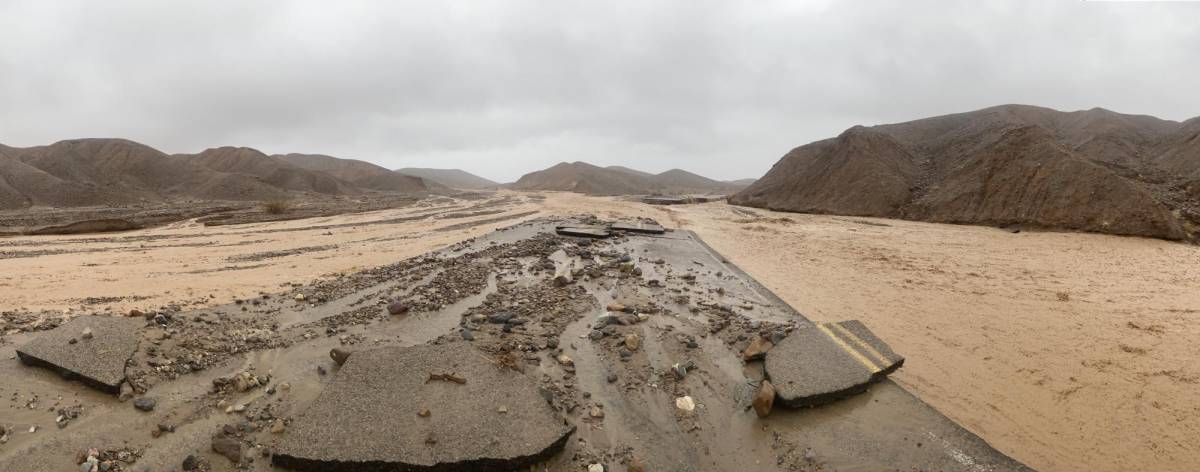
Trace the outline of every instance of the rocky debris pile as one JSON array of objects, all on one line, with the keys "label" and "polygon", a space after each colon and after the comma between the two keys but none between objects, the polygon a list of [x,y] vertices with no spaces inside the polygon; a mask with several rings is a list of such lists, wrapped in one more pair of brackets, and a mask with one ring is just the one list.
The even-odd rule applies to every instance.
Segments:
[{"label": "rocky debris pile", "polygon": [[24,364],[53,370],[68,379],[77,379],[89,386],[111,394],[119,394],[121,383],[126,379],[125,366],[137,349],[143,321],[135,319],[91,316],[85,316],[74,319],[57,329],[41,335],[17,349],[17,355]]},{"label": "rocky debris pile", "polygon": [[220,377],[213,379],[211,393],[242,393],[259,387],[268,385],[271,379],[271,375],[256,375],[253,370],[246,370],[229,377]]},{"label": "rocky debris pile", "polygon": [[106,449],[102,450],[94,448],[78,451],[75,456],[75,463],[80,466],[79,470],[83,472],[119,472],[132,470],[132,466],[142,457],[143,451],[126,447],[118,449]]},{"label": "rocky debris pile", "polygon": [[33,332],[50,330],[55,328],[67,321],[69,317],[60,312],[43,311],[39,312],[27,312],[5,311],[0,313],[0,345],[4,344],[6,336],[27,332]]},{"label": "rocky debris pile", "polygon": [[[533,380],[514,370],[498,368],[465,342],[432,345],[375,349],[355,353],[313,404],[297,418],[282,438],[272,459],[275,465],[295,470],[357,470],[360,464],[368,463],[395,470],[426,470],[517,469],[544,460],[563,448],[572,430],[542,399]],[[414,419],[401,428],[381,419],[408,411]]]},{"label": "rocky debris pile", "polygon": [[175,379],[182,375],[202,371],[220,364],[241,353],[284,347],[292,344],[277,331],[278,325],[268,317],[228,313],[218,310],[187,315],[167,312],[154,313],[151,326],[146,329],[142,348],[138,352],[128,370],[129,381],[136,392],[144,392],[158,382]]}]

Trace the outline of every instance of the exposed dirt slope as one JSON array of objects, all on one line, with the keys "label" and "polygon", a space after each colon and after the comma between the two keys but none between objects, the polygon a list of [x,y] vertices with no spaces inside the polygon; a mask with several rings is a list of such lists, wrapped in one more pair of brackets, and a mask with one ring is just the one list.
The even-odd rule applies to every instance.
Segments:
[{"label": "exposed dirt slope", "polygon": [[741,189],[741,185],[709,179],[680,169],[674,169],[658,174],[650,174],[619,166],[601,167],[582,162],[567,163],[563,162],[549,168],[524,175],[516,183],[512,184],[512,188],[523,190],[546,190],[569,191],[593,195],[696,194],[712,194],[731,193]]},{"label": "exposed dirt slope", "polygon": [[473,190],[498,188],[500,184],[493,181],[459,169],[412,168],[395,169],[395,173],[411,176],[419,177],[451,188]]},{"label": "exposed dirt slope", "polygon": [[1182,123],[1137,115],[1125,115],[1098,108],[1070,113],[1023,105],[1007,105],[970,112],[868,128],[854,127],[836,138],[816,142],[791,150],[761,179],[730,199],[732,203],[788,211],[878,216],[941,222],[998,225],[1018,225],[1179,239],[1195,239],[1200,221],[1200,119]]}]

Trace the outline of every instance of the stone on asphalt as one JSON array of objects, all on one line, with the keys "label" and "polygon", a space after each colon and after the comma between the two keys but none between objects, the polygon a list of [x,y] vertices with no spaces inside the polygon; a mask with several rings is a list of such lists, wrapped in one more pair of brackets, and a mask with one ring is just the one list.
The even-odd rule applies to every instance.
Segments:
[{"label": "stone on asphalt", "polygon": [[818,405],[864,391],[870,384],[881,380],[901,366],[905,361],[857,320],[827,323],[795,330],[768,353],[764,365],[766,374],[775,389],[781,404],[792,408]]},{"label": "stone on asphalt", "polygon": [[[87,385],[110,394],[119,394],[121,385],[125,378],[126,363],[137,349],[143,321],[133,318],[94,316],[82,316],[39,336],[17,350],[17,354],[23,364],[55,370],[66,378],[77,379]],[[91,337],[69,343],[80,332],[91,332]]]},{"label": "stone on asphalt", "polygon": [[[383,348],[356,352],[306,411],[294,417],[271,459],[276,466],[297,470],[361,470],[366,463],[376,470],[512,470],[545,460],[562,449],[573,430],[542,398],[535,380],[523,373],[497,368],[486,355],[465,343]],[[419,411],[424,408],[440,411],[438,415],[401,423],[384,420],[402,411]],[[467,383],[428,382],[430,372],[453,372],[471,380]],[[496,405],[507,405],[508,413],[498,414]]]}]

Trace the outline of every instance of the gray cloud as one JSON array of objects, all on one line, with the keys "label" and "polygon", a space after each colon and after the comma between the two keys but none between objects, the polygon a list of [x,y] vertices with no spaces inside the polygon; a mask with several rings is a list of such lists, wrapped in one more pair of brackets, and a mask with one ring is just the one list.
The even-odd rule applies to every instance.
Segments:
[{"label": "gray cloud", "polygon": [[789,148],[835,134],[852,125],[899,121],[1008,103],[1028,103],[1070,110],[1097,107],[1180,120],[1200,114],[1200,94],[1193,93],[1200,66],[1200,4],[1172,4],[1023,1],[967,2],[934,1],[856,2],[720,1],[699,0],[616,2],[564,1],[292,2],[194,1],[9,1],[0,4],[0,142],[24,147],[74,137],[127,137],[175,154],[218,145],[245,145],[271,152],[317,152],[367,160],[386,166],[461,167],[501,181],[566,159],[626,165],[656,172],[678,166],[717,178],[758,177]]}]

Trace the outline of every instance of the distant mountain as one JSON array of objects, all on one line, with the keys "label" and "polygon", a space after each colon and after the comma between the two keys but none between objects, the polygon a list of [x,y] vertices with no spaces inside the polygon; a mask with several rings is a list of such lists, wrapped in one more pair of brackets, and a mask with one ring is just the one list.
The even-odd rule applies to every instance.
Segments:
[{"label": "distant mountain", "polygon": [[568,163],[564,162],[543,170],[526,174],[510,187],[521,190],[547,190],[570,191],[593,195],[638,195],[661,194],[714,194],[731,193],[742,188],[738,185],[709,179],[683,170],[674,169],[658,174],[651,174],[619,166],[601,167],[582,162]]},{"label": "distant mountain", "polygon": [[750,178],[741,179],[726,181],[725,182],[730,184],[739,186],[746,187],[754,183],[758,179]]},{"label": "distant mountain", "polygon": [[423,178],[439,183],[447,187],[470,190],[493,189],[500,187],[499,183],[486,179],[459,169],[410,168],[395,169],[396,173]]},{"label": "distant mountain", "polygon": [[208,149],[196,155],[175,155],[176,158],[185,159],[202,166],[221,172],[246,174],[255,176],[273,186],[288,190],[335,195],[360,193],[360,189],[356,188],[325,172],[309,170],[277,157],[269,156],[255,149],[243,147],[221,147]]},{"label": "distant mountain", "polygon": [[360,188],[380,191],[403,192],[416,192],[442,189],[443,185],[435,181],[416,176],[397,173],[380,166],[363,161],[350,159],[342,159],[320,154],[292,154],[271,156],[285,162],[312,171],[321,172]]},{"label": "distant mountain", "polygon": [[1025,105],[1008,105],[890,125],[851,128],[839,136],[798,147],[783,157],[766,175],[730,199],[731,203],[788,211],[875,216],[953,223],[1026,226],[1179,239],[1195,239],[1200,221],[1200,118],[1181,123],[1140,115],[1126,115],[1099,108],[1069,113]]},{"label": "distant mountain", "polygon": [[[209,149],[199,154],[171,156],[148,146],[124,139],[72,139],[45,146],[17,148],[0,145],[0,209],[16,209],[38,206],[58,207],[120,205],[177,199],[264,201],[286,198],[294,192],[355,195],[381,186],[365,176],[353,183],[326,172],[274,156],[267,156],[255,149],[230,147]],[[385,182],[415,182],[403,176],[398,181],[384,168]],[[402,192],[436,190],[436,185],[422,185]],[[361,168],[354,164],[345,164],[346,168]],[[337,172],[351,177],[353,172]],[[343,167],[328,162],[329,167]]]},{"label": "distant mountain", "polygon": [[617,171],[635,175],[642,177],[650,177],[654,175],[650,173],[637,170],[623,166],[614,165],[605,167],[605,169]]}]

